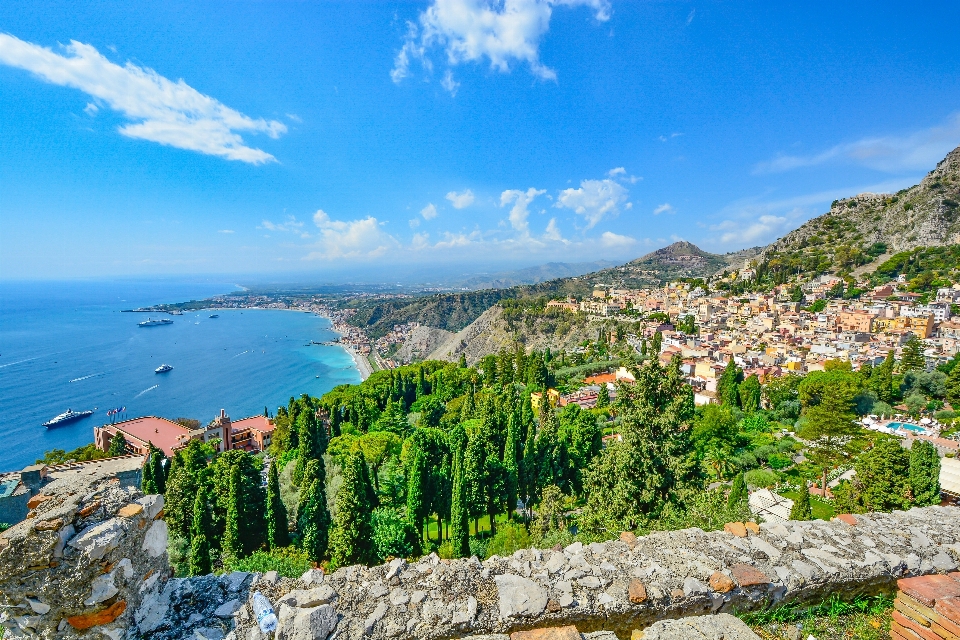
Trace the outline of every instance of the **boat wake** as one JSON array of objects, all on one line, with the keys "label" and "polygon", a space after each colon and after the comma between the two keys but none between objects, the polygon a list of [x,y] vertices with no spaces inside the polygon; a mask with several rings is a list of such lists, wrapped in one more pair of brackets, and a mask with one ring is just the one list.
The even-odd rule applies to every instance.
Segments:
[{"label": "boat wake", "polygon": [[99,373],[92,374],[85,376],[76,378],[69,381],[71,383],[82,381],[91,378],[99,376],[104,375],[105,372],[101,372]]},{"label": "boat wake", "polygon": [[157,384],[150,387],[144,390],[137,394],[134,398],[137,398],[150,391],[159,387],[161,385]]},{"label": "boat wake", "polygon": [[27,362],[38,359],[38,357],[33,357],[35,358],[31,358],[18,361],[11,363],[0,365],[0,369],[8,367]]},{"label": "boat wake", "polygon": [[233,358],[243,355],[250,352],[250,350],[246,350],[246,351],[236,354]]}]

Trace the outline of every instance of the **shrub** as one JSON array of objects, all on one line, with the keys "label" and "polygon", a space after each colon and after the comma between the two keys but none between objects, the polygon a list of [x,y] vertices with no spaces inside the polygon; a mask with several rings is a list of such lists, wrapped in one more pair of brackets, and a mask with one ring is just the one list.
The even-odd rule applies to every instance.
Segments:
[{"label": "shrub", "polygon": [[776,473],[772,471],[761,469],[756,469],[745,473],[745,480],[748,486],[755,488],[766,488],[771,487],[778,482],[778,477]]},{"label": "shrub", "polygon": [[781,470],[791,465],[793,461],[791,457],[783,453],[774,453],[769,456],[767,461],[770,467],[776,470]]},{"label": "shrub", "polygon": [[409,558],[420,555],[422,549],[420,537],[416,527],[400,515],[396,510],[388,508],[377,508],[372,515],[373,542],[378,557],[382,560],[388,557],[398,557]]},{"label": "shrub", "polygon": [[469,541],[470,554],[479,558],[487,558],[486,554],[487,540],[479,538],[471,537]]},{"label": "shrub", "polygon": [[291,578],[297,578],[313,566],[305,552],[295,547],[291,546],[267,551],[257,551],[247,557],[231,562],[227,568],[232,571],[240,571],[265,573],[272,570],[277,572],[281,576]]},{"label": "shrub", "polygon": [[506,523],[499,526],[497,532],[488,542],[486,546],[486,551],[487,557],[494,555],[505,557],[512,555],[516,550],[527,548],[531,546],[530,536],[525,526],[520,523]]}]

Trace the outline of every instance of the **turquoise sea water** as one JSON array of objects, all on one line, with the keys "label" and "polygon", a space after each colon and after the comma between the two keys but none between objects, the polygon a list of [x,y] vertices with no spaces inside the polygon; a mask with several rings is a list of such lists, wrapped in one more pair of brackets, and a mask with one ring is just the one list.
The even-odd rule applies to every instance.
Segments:
[{"label": "turquoise sea water", "polygon": [[[327,319],[306,313],[276,310],[219,310],[174,316],[153,314],[154,318],[173,318],[173,325],[139,328],[147,313],[121,313],[121,309],[201,298],[238,289],[233,284],[219,282],[159,281],[0,283],[0,471],[17,470],[33,462],[48,449],[71,449],[93,441],[93,427],[108,421],[107,409],[126,406],[126,417],[147,415],[194,418],[208,423],[222,408],[234,419],[262,413],[266,405],[272,413],[296,394],[320,395],[339,384],[361,381],[350,354],[338,347],[309,345],[311,340],[321,342],[335,338]],[[91,417],[47,430],[41,424],[69,408],[77,411],[97,408]],[[153,372],[163,362],[175,368],[162,375]]]}]

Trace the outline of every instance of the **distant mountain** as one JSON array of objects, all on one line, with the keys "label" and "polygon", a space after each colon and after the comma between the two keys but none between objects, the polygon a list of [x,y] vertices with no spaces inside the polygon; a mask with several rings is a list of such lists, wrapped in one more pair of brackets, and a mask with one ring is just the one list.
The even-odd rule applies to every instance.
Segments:
[{"label": "distant mountain", "polygon": [[601,260],[601,261],[578,263],[569,263],[553,262],[545,264],[521,269],[490,274],[482,274],[470,277],[458,283],[457,286],[473,290],[507,288],[519,285],[539,283],[560,278],[574,277],[600,270],[615,265],[612,261]]},{"label": "distant mountain", "polygon": [[898,252],[923,246],[941,246],[960,242],[960,146],[947,155],[919,184],[892,194],[866,193],[832,202],[830,211],[809,221],[763,249],[763,259],[768,262],[777,261],[793,271],[849,271]]},{"label": "distant mountain", "polygon": [[687,241],[680,241],[647,254],[623,265],[602,270],[585,276],[593,283],[634,288],[649,286],[656,286],[678,278],[704,278],[730,266],[737,267],[759,253],[761,248],[749,249],[729,254],[712,254]]}]

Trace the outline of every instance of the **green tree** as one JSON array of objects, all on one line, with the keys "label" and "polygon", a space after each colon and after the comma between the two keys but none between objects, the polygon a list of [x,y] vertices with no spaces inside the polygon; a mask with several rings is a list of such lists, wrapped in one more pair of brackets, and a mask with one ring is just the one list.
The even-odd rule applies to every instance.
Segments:
[{"label": "green tree", "polygon": [[329,548],[331,568],[336,568],[353,564],[370,564],[376,560],[376,554],[373,544],[373,533],[371,521],[372,509],[370,502],[371,487],[365,462],[361,452],[355,451],[349,456],[343,469],[343,482],[336,496],[335,505],[336,512],[329,538]]},{"label": "green tree", "polygon": [[623,442],[609,446],[593,460],[585,478],[586,503],[583,519],[586,529],[609,530],[618,527],[632,529],[658,516],[666,504],[683,500],[702,487],[702,477],[691,435],[694,407],[692,390],[681,373],[679,358],[675,359],[665,371],[655,358],[637,370],[635,385],[619,385],[615,408],[621,419],[620,428]]},{"label": "green tree", "polygon": [[601,383],[599,388],[597,400],[596,405],[597,408],[604,408],[610,406],[610,397],[608,388],[606,383]]},{"label": "green tree", "polygon": [[470,556],[469,541],[469,522],[470,518],[467,487],[465,483],[465,451],[467,444],[467,437],[462,425],[457,425],[450,434],[450,446],[452,454],[452,492],[450,520],[451,524],[451,539],[454,557],[460,558]]},{"label": "green tree", "polygon": [[841,371],[815,372],[808,375],[798,389],[806,420],[801,427],[799,435],[810,442],[808,456],[822,471],[821,487],[825,487],[827,475],[830,469],[860,450],[863,436],[863,429],[855,422],[854,399],[862,388],[862,379],[856,373]]},{"label": "green tree", "polygon": [[383,507],[373,510],[372,517],[373,543],[377,560],[381,562],[390,557],[414,557],[420,555],[422,551],[421,536],[414,526],[393,509]]},{"label": "green tree", "polygon": [[229,492],[226,516],[226,522],[224,536],[222,544],[223,557],[227,563],[234,562],[245,556],[240,535],[240,510],[242,506],[240,502],[242,495],[241,478],[239,465],[235,465],[231,468],[230,475]]},{"label": "green tree", "polygon": [[750,414],[755,412],[760,409],[761,395],[761,386],[757,375],[751,375],[744,380],[739,386],[738,393],[741,406],[746,413]]},{"label": "green tree", "polygon": [[851,482],[846,484],[845,491],[837,492],[836,502],[838,507],[853,513],[876,512],[887,512],[897,509],[909,508],[911,501],[911,491],[909,470],[910,454],[902,448],[898,439],[893,437],[887,437],[877,440],[873,447],[859,456],[855,463],[856,474]]},{"label": "green tree", "polygon": [[720,379],[717,385],[717,396],[721,404],[736,407],[740,407],[739,390],[739,385],[743,378],[743,374],[742,370],[731,357],[728,362]]},{"label": "green tree", "polygon": [[193,513],[191,531],[190,572],[192,576],[200,576],[210,574],[212,570],[211,563],[211,545],[210,538],[212,525],[211,520],[211,506],[208,486],[206,482],[201,482],[193,506]]},{"label": "green tree", "polygon": [[152,455],[149,453],[142,470],[141,485],[141,491],[145,494],[150,495],[158,493],[156,482],[154,478],[154,466],[152,463]]},{"label": "green tree", "polygon": [[428,515],[429,503],[429,498],[427,494],[428,482],[427,454],[416,445],[408,476],[408,482],[406,508],[406,516],[419,532],[423,530],[424,522]]},{"label": "green tree", "polygon": [[288,515],[286,508],[281,498],[276,460],[271,460],[268,476],[266,508],[267,532],[268,542],[270,549],[275,549],[288,546],[290,542],[289,536]]},{"label": "green tree", "polygon": [[301,495],[298,510],[298,530],[301,536],[301,547],[307,554],[311,561],[319,563],[326,553],[329,539],[330,519],[327,503],[325,488],[325,472],[323,458],[311,461],[304,478],[305,489]]},{"label": "green tree", "polygon": [[888,353],[883,363],[872,370],[868,384],[869,388],[875,392],[879,400],[888,404],[892,401],[893,395],[893,374],[895,366],[895,360],[892,348]]},{"label": "green tree", "polygon": [[662,347],[662,334],[660,331],[656,331],[652,337],[651,342],[651,353],[654,358],[658,357]]},{"label": "green tree", "polygon": [[[262,485],[262,461],[244,450],[231,450],[217,455],[209,468],[211,481],[215,497],[213,515],[213,536],[212,540],[214,544],[225,539],[228,511],[233,507],[237,513],[238,558],[246,557],[267,544],[266,493]],[[239,471],[239,481],[236,498],[231,497],[235,466]]]},{"label": "green tree", "polygon": [[923,354],[923,346],[920,340],[914,334],[903,346],[900,365],[901,372],[904,373],[911,371],[924,371],[926,367],[926,360]]},{"label": "green tree", "polygon": [[170,464],[165,497],[165,519],[173,535],[185,539],[191,539],[194,505],[199,489],[201,474],[207,466],[208,447],[198,440],[191,440],[183,449],[176,452]]},{"label": "green tree", "polygon": [[505,492],[508,517],[512,519],[516,508],[519,490],[519,470],[518,456],[520,419],[516,413],[511,413],[508,419],[507,436],[504,448],[503,459],[503,466],[505,477]]},{"label": "green tree", "polygon": [[940,504],[940,494],[941,490],[939,481],[941,462],[936,449],[932,443],[919,439],[913,441],[910,453],[909,466],[909,474],[914,503],[917,506],[928,506]]},{"label": "green tree", "polygon": [[728,499],[728,506],[732,509],[741,503],[747,501],[748,497],[748,493],[746,484],[743,473],[738,473],[734,478],[731,490]]},{"label": "green tree", "polygon": [[801,481],[801,485],[799,493],[799,497],[792,506],[789,518],[791,520],[812,520],[812,509],[810,499],[809,487],[807,486],[806,481]]},{"label": "green tree", "polygon": [[109,457],[114,457],[126,455],[127,453],[126,449],[127,443],[125,436],[121,432],[117,432],[115,436],[111,440],[107,453]]},{"label": "green tree", "polygon": [[149,458],[149,462],[152,467],[151,475],[157,494],[164,494],[166,490],[166,475],[164,463],[165,457],[160,449],[154,448]]},{"label": "green tree", "polygon": [[722,451],[730,451],[738,445],[738,422],[733,408],[728,405],[709,404],[704,406],[697,411],[692,437],[699,451],[705,452],[711,449],[718,449]]},{"label": "green tree", "polygon": [[464,457],[464,475],[463,482],[465,486],[467,512],[475,521],[475,531],[479,530],[479,518],[484,512],[486,505],[485,478],[485,459],[486,455],[485,444],[478,427],[468,433],[467,444]]},{"label": "green tree", "polygon": [[947,400],[955,410],[960,409],[960,365],[952,369],[947,378],[945,384],[945,396]]}]

